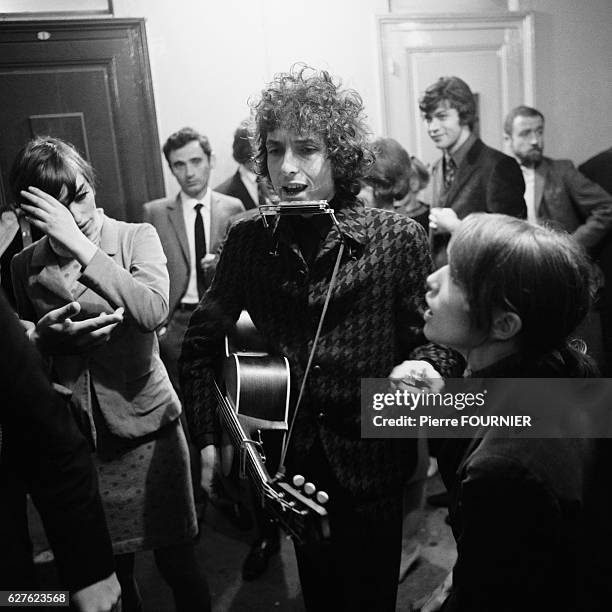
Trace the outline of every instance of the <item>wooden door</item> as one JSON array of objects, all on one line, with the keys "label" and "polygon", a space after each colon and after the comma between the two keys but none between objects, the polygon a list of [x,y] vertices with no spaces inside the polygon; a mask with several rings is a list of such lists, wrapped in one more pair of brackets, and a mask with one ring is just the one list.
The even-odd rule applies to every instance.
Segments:
[{"label": "wooden door", "polygon": [[0,22],[0,198],[4,204],[13,200],[8,191],[8,172],[18,150],[34,135],[52,135],[71,141],[95,168],[97,176],[97,202],[111,217],[131,221],[140,221],[142,202],[165,195],[164,191],[159,143],[143,19],[90,19],[64,21]]}]

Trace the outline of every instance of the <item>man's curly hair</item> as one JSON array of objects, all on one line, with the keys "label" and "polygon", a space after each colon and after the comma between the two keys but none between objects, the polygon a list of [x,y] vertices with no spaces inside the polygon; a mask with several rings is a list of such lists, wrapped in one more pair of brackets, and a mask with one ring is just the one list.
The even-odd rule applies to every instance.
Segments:
[{"label": "man's curly hair", "polygon": [[280,73],[263,90],[260,99],[252,103],[255,129],[254,142],[255,163],[258,174],[268,178],[266,142],[268,133],[279,128],[290,130],[302,134],[310,133],[318,135],[326,145],[328,158],[331,162],[336,191],[356,195],[360,189],[360,180],[373,160],[373,155],[367,143],[368,130],[366,126],[362,100],[358,93],[351,89],[342,90],[327,71],[320,71],[302,64],[296,64],[286,73]]}]

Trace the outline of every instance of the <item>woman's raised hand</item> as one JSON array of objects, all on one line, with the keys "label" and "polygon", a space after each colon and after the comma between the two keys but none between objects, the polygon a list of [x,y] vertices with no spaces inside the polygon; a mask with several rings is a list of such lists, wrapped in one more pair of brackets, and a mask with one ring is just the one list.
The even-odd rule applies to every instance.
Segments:
[{"label": "woman's raised hand", "polygon": [[21,190],[20,195],[29,202],[23,203],[19,206],[25,213],[28,221],[72,254],[82,266],[86,266],[95,254],[97,248],[81,231],[68,207],[49,194],[31,185],[27,190]]}]

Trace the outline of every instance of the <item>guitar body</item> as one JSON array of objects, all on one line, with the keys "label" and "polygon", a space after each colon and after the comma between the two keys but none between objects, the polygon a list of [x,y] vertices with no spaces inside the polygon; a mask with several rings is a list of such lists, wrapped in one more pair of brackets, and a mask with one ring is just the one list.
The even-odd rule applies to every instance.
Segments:
[{"label": "guitar body", "polygon": [[[276,431],[278,435],[266,437],[269,444],[274,440],[276,448],[266,448],[266,454],[278,460],[288,427],[288,419],[290,388],[289,364],[285,357],[278,357],[265,354],[233,353],[226,358],[223,367],[223,378],[226,390],[226,397],[234,408],[240,423],[246,435],[252,439],[259,440],[259,431]],[[224,444],[221,455],[223,475],[229,474],[233,460],[233,449],[231,445]],[[279,465],[267,465],[269,472],[274,472]]]},{"label": "guitar body", "polygon": [[[262,501],[278,520],[287,532],[301,542],[329,538],[329,526],[326,509],[280,477],[271,478],[270,474],[276,474],[288,429],[290,389],[290,374],[288,360],[282,356],[274,356],[262,351],[244,351],[244,337],[250,337],[249,343],[259,342],[259,348],[264,348],[264,344],[253,332],[254,326],[245,312],[237,325],[237,333],[226,341],[226,358],[222,368],[224,391],[215,383],[220,418],[224,428],[224,444],[221,450],[222,473],[226,476],[230,473],[238,452],[241,476],[249,476]],[[231,351],[237,344],[243,351]]]}]

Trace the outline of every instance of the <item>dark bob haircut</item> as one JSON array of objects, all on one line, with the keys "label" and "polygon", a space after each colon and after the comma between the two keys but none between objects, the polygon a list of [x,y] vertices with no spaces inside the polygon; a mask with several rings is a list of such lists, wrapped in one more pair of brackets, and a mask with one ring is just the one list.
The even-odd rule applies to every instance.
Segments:
[{"label": "dark bob haircut", "polygon": [[544,123],[544,117],[542,113],[535,108],[524,105],[520,105],[512,109],[505,118],[503,129],[504,127],[504,133],[510,136],[512,135],[514,119],[517,117],[532,117],[530,118],[539,117]]},{"label": "dark bob haircut", "polygon": [[212,149],[209,141],[207,137],[201,134],[191,127],[185,127],[170,135],[164,144],[162,150],[168,164],[170,163],[169,158],[169,154],[173,151],[179,149],[193,141],[198,141],[203,151],[210,160]]},{"label": "dark bob haircut", "polygon": [[449,246],[449,264],[451,278],[465,291],[473,324],[480,329],[490,330],[493,313],[500,310],[510,310],[520,317],[522,324],[519,340],[524,351],[536,355],[567,347],[569,337],[586,315],[591,304],[591,268],[584,251],[568,234],[501,214],[474,213],[466,217],[452,236]]},{"label": "dark bob haircut", "polygon": [[448,102],[449,106],[457,111],[461,125],[467,125],[473,130],[476,120],[476,106],[473,94],[467,83],[458,77],[452,76],[450,77],[441,77],[433,84],[427,88],[419,103],[419,108],[426,118],[432,115],[438,106],[444,102]]},{"label": "dark bob haircut", "polygon": [[234,134],[232,150],[234,160],[240,164],[247,164],[253,160],[253,154],[250,129],[250,122],[246,120],[239,125]]},{"label": "dark bob haircut", "polygon": [[373,165],[369,168],[367,174],[364,178],[364,182],[372,186],[374,198],[379,206],[390,206],[394,200],[402,200],[412,188],[411,181],[416,178],[418,182],[418,190],[422,189],[428,182],[429,174],[426,167],[417,159],[410,156],[407,152],[394,138],[378,138],[372,144],[372,148],[375,158]]},{"label": "dark bob haircut", "polygon": [[33,185],[59,200],[64,185],[68,191],[62,200],[68,203],[73,202],[77,194],[77,177],[80,173],[93,190],[95,186],[95,177],[93,169],[89,163],[83,159],[74,146],[58,138],[44,136],[31,139],[17,155],[10,170],[9,179],[10,188],[16,205],[20,205],[23,201],[20,192]]},{"label": "dark bob haircut", "polygon": [[255,127],[255,152],[256,171],[263,176],[268,176],[266,142],[268,134],[279,127],[302,134],[315,134],[323,140],[331,163],[336,192],[355,195],[361,190],[359,180],[363,177],[367,168],[372,162],[372,155],[367,143],[368,131],[365,124],[362,99],[356,91],[350,89],[342,90],[327,71],[320,71],[298,63],[287,73],[281,73],[263,90],[260,99],[252,103]]}]

